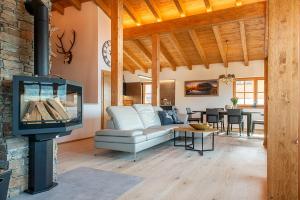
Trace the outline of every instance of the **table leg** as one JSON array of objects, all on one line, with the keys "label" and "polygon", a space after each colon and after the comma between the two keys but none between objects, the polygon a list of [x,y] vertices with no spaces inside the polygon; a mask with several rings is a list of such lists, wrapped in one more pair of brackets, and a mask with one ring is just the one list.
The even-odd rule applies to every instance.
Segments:
[{"label": "table leg", "polygon": [[212,139],[212,150],[214,150],[214,140],[215,132],[213,132]]},{"label": "table leg", "polygon": [[247,117],[247,136],[250,136],[251,130],[252,115],[253,114],[248,114]]},{"label": "table leg", "polygon": [[174,146],[176,146],[176,132],[177,131],[173,130],[173,134],[174,136],[173,140],[174,142]]},{"label": "table leg", "polygon": [[187,149],[187,139],[186,130],[185,133],[185,149]]},{"label": "table leg", "polygon": [[201,122],[202,123],[203,123],[204,115],[202,111],[201,113],[201,120],[200,118]]}]

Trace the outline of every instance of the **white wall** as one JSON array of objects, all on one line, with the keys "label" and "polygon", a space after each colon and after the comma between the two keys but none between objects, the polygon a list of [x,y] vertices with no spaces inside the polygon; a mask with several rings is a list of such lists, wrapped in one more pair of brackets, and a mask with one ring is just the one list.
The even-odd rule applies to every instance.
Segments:
[{"label": "white wall", "polygon": [[[218,79],[219,75],[224,74],[225,70],[223,64],[211,64],[208,70],[203,66],[193,66],[193,70],[189,70],[185,67],[180,67],[175,71],[168,69],[164,69],[160,74],[160,80],[168,80],[172,79],[176,81],[175,98],[176,106],[181,113],[186,113],[186,107],[189,107],[193,110],[204,110],[207,108],[223,107],[228,104],[228,105],[232,105],[230,100],[233,94],[232,84],[228,85],[220,82],[219,89],[219,96],[203,97],[184,97],[184,81],[195,80],[201,80]],[[233,73],[237,78],[250,77],[264,77],[264,60],[258,60],[256,61],[250,61],[249,66],[244,66],[243,62],[235,62],[229,63],[228,73]],[[126,76],[125,77],[126,82],[138,82],[142,80],[135,75],[137,74],[146,74],[139,71],[135,74],[132,74],[128,72],[125,72]],[[254,109],[259,111],[263,112],[263,109]],[[152,76],[149,72],[148,76]],[[256,118],[260,118],[258,115]]]},{"label": "white wall", "polygon": [[85,102],[83,106],[83,128],[74,130],[71,135],[64,137],[58,139],[58,142],[63,142],[81,139],[94,136],[95,132],[101,128],[101,71],[105,66],[101,52],[103,43],[110,38],[110,20],[99,7],[92,2],[87,2],[82,4],[82,9],[79,11],[72,7],[66,8],[63,16],[56,12],[52,12],[51,25],[59,28],[61,30],[53,35],[52,40],[53,53],[56,51],[55,42],[57,43],[56,34],[66,30],[65,42],[66,46],[71,38],[71,30],[74,29],[77,34],[77,38],[76,43],[73,49],[73,60],[71,64],[63,64],[63,56],[59,54],[57,58],[52,58],[52,74],[56,74],[68,79],[77,81],[83,84],[84,88],[84,92]]}]

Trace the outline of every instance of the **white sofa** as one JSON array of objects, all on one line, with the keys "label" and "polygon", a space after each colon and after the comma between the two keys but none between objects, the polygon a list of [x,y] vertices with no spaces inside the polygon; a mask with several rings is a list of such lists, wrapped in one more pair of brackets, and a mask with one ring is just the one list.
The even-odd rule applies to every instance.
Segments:
[{"label": "white sofa", "polygon": [[[111,117],[110,126],[111,129],[108,129],[97,131],[95,137],[95,147],[133,153],[134,155],[134,161],[136,158],[136,153],[156,145],[167,141],[173,138],[173,129],[179,126],[178,124],[174,124],[170,125],[162,126],[157,112],[162,109],[159,107],[154,107],[148,104],[136,104],[132,106],[112,106],[107,108],[107,114]],[[181,121],[187,122],[187,115],[177,115],[181,120]]]}]

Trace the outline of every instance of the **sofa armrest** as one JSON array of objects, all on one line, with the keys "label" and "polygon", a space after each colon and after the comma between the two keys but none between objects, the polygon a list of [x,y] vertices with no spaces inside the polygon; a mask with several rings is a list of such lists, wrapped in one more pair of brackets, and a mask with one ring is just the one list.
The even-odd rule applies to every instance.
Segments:
[{"label": "sofa armrest", "polygon": [[96,136],[110,136],[127,137],[132,137],[140,135],[143,135],[143,131],[141,130],[124,130],[108,129],[103,129],[105,130],[101,130],[96,132]]},{"label": "sofa armrest", "polygon": [[189,123],[188,122],[188,115],[186,114],[178,113],[177,115],[180,121],[184,123],[185,124]]}]

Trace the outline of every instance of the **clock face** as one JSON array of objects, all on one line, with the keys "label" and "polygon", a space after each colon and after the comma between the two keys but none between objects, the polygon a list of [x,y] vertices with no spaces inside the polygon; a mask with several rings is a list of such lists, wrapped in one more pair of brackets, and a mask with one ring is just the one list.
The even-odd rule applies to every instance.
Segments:
[{"label": "clock face", "polygon": [[110,67],[111,67],[111,42],[112,41],[108,40],[103,44],[102,51],[102,53],[103,59],[107,66]]}]

